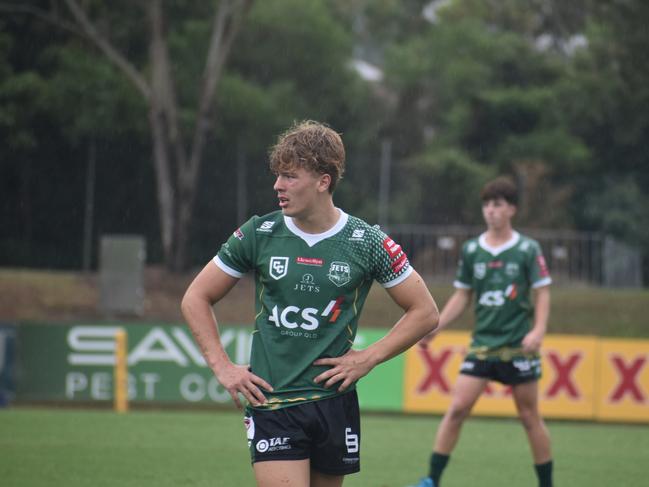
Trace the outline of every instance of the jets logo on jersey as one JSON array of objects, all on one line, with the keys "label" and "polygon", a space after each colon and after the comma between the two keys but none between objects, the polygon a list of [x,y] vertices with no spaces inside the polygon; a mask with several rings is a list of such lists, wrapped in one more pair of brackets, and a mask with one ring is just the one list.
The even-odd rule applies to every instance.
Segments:
[{"label": "jets logo on jersey", "polygon": [[301,281],[294,286],[293,291],[320,293],[320,286],[316,284],[315,280],[312,274],[307,273],[302,276]]},{"label": "jets logo on jersey", "polygon": [[482,279],[485,277],[486,273],[486,264],[484,263],[475,263],[474,266],[474,275],[476,279]]},{"label": "jets logo on jersey", "polygon": [[272,278],[276,280],[283,278],[288,273],[288,267],[289,257],[271,257],[269,264],[269,273]]},{"label": "jets logo on jersey", "polygon": [[507,275],[511,278],[515,278],[519,273],[519,264],[515,262],[508,262],[505,267],[505,271]]},{"label": "jets logo on jersey", "polygon": [[351,268],[349,264],[344,262],[335,261],[331,263],[327,276],[337,287],[341,287],[351,281]]}]

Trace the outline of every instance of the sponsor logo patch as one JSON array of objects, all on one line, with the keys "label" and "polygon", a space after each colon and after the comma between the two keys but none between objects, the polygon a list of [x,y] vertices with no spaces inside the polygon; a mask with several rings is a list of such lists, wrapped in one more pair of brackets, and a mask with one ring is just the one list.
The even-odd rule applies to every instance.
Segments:
[{"label": "sponsor logo patch", "polygon": [[475,364],[474,363],[469,361],[466,361],[461,364],[460,370],[472,370],[475,368]]},{"label": "sponsor logo patch", "polygon": [[384,248],[387,252],[390,258],[392,271],[397,275],[408,263],[407,255],[403,251],[401,246],[395,242],[389,237],[386,237],[382,243]]},{"label": "sponsor logo patch", "polygon": [[401,246],[394,242],[390,237],[386,237],[382,243],[384,248],[388,253],[391,259],[396,258],[401,251]]},{"label": "sponsor logo patch", "polygon": [[257,231],[262,232],[272,232],[272,228],[276,222],[272,221],[264,221],[257,229]]},{"label": "sponsor logo patch", "polygon": [[255,448],[258,452],[262,453],[278,451],[291,449],[291,445],[289,443],[290,437],[276,437],[268,440],[264,439],[258,441]]},{"label": "sponsor logo patch", "polygon": [[517,285],[515,284],[511,284],[505,289],[505,294],[508,299],[513,300],[517,298],[518,292]]},{"label": "sponsor logo patch", "polygon": [[319,258],[301,257],[296,257],[296,264],[315,266],[321,267],[324,263],[324,260]]},{"label": "sponsor logo patch", "polygon": [[538,255],[536,259],[539,270],[540,277],[548,277],[549,275],[549,270],[546,263],[545,259],[543,255]]},{"label": "sponsor logo patch", "polygon": [[244,233],[242,232],[240,228],[239,228],[233,232],[233,236],[240,240],[243,240],[244,236]]},{"label": "sponsor logo patch", "polygon": [[363,229],[354,229],[352,235],[349,239],[349,240],[356,241],[360,241],[364,240],[365,230]]},{"label": "sponsor logo patch", "polygon": [[246,430],[248,445],[249,448],[251,444],[251,443],[254,439],[255,432],[255,428],[254,419],[250,416],[245,416],[244,419],[244,423]]},{"label": "sponsor logo patch", "polygon": [[227,256],[232,258],[232,252],[231,252],[229,244],[227,242],[223,245],[222,249],[223,251]]},{"label": "sponsor logo patch", "polygon": [[397,274],[407,265],[408,261],[407,257],[405,253],[402,253],[400,257],[391,263],[391,267],[394,273]]}]

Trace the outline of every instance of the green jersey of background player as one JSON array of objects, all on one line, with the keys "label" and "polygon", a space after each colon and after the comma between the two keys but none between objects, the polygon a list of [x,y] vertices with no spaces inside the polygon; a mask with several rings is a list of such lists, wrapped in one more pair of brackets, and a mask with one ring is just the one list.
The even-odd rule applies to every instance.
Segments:
[{"label": "green jersey of background player", "polygon": [[[412,268],[402,248],[380,231],[334,206],[332,194],[344,170],[345,154],[341,136],[324,124],[308,121],[296,125],[280,136],[270,155],[270,167],[276,176],[275,185],[280,211],[261,217],[253,217],[237,229],[190,285],[182,301],[182,311],[206,361],[239,408],[239,393],[247,400],[245,421],[256,482],[261,487],[340,487],[345,475],[359,470],[360,424],[355,383],[377,365],[404,351],[435,328],[438,318],[437,307],[421,277]],[[250,365],[233,365],[222,346],[212,305],[226,295],[244,273],[253,272],[256,285],[256,314]],[[359,314],[373,280],[378,281],[405,313],[383,339],[362,350],[352,350]]]},{"label": "green jersey of background player", "polygon": [[454,388],[452,402],[438,428],[430,464],[429,475],[421,480],[416,487],[440,487],[440,479],[459,437],[461,426],[490,380],[495,380],[511,386],[514,401],[528,437],[540,486],[552,487],[552,461],[549,435],[538,409],[538,382],[541,372],[539,350],[546,330],[550,304],[549,286],[551,279],[540,248],[537,242],[512,230],[511,221],[516,212],[518,197],[516,186],[508,178],[499,178],[486,184],[481,193],[483,217],[487,226],[486,232],[464,244],[454,285],[456,290],[441,312],[439,328],[422,340],[421,346],[428,347],[433,335],[459,317],[468,306],[475,294],[475,325],[470,349],[461,366],[460,374]]}]

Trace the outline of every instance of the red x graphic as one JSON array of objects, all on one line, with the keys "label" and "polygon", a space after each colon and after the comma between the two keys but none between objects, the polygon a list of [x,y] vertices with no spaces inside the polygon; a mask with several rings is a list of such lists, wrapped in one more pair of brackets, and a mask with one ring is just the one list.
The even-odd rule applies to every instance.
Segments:
[{"label": "red x graphic", "polygon": [[450,388],[444,374],[442,373],[446,363],[452,354],[452,349],[445,349],[441,351],[438,357],[434,357],[430,350],[419,347],[418,349],[427,370],[427,375],[417,388],[417,392],[421,394],[428,392],[436,383],[442,393],[450,393]]},{"label": "red x graphic", "polygon": [[562,389],[565,389],[566,394],[573,399],[579,399],[580,395],[579,391],[571,376],[573,371],[578,363],[582,358],[582,353],[575,353],[569,356],[566,360],[562,362],[561,357],[554,352],[550,352],[546,355],[556,373],[556,379],[547,391],[547,397],[550,398],[558,395]]},{"label": "red x graphic", "polygon": [[613,363],[620,377],[620,381],[610,398],[611,402],[618,402],[628,393],[632,395],[633,400],[640,403],[644,402],[645,398],[636,381],[637,376],[646,363],[646,357],[637,357],[628,368],[622,357],[616,355],[611,357]]}]

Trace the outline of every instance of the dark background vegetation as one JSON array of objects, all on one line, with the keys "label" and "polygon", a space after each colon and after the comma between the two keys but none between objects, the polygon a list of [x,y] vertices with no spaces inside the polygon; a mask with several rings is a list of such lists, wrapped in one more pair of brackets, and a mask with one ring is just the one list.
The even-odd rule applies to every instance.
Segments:
[{"label": "dark background vegetation", "polygon": [[[393,148],[389,223],[480,224],[477,190],[489,178],[502,173],[511,174],[522,187],[523,199],[517,224],[530,228],[572,229],[610,234],[649,255],[649,61],[649,4],[641,0],[577,1],[456,0],[448,2],[381,0],[276,0],[250,3],[228,53],[209,112],[206,144],[196,184],[184,258],[172,261],[161,243],[159,192],[153,160],[148,102],[118,67],[86,36],[68,7],[73,3],[81,7],[100,33],[146,79],[153,80],[146,1],[0,1],[0,266],[80,270],[82,262],[88,182],[95,191],[92,218],[93,266],[97,266],[97,241],[102,234],[136,233],[146,236],[149,263],[162,263],[174,271],[205,263],[242,218],[276,209],[266,154],[275,137],[296,119],[323,120],[342,133],[348,150],[348,172],[335,197],[339,207],[375,223],[381,142],[389,138]],[[213,18],[218,8],[247,2],[158,0],[161,11],[181,134],[191,140]],[[364,80],[352,66],[353,60],[371,63],[383,73],[379,81]],[[88,180],[89,160],[96,159],[96,178]],[[237,170],[245,166],[245,186],[237,186]]]}]

